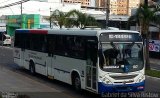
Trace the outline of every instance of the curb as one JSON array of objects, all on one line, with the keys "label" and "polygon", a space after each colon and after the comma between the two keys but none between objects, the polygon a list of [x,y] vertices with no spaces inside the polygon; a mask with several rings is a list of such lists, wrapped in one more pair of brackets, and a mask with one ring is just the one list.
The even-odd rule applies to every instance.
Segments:
[{"label": "curb", "polygon": [[146,75],[145,76],[147,77],[160,80],[160,78],[150,76]]},{"label": "curb", "polygon": [[151,68],[151,70],[160,71],[159,69]]}]

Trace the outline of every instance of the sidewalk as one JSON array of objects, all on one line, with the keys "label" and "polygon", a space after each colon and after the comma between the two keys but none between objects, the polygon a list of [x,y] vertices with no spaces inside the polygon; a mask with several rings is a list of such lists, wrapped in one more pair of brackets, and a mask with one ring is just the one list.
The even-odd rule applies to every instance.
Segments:
[{"label": "sidewalk", "polygon": [[160,59],[150,58],[150,64],[160,65]]},{"label": "sidewalk", "polygon": [[158,70],[160,71],[160,59],[150,58],[150,65],[151,69]]}]

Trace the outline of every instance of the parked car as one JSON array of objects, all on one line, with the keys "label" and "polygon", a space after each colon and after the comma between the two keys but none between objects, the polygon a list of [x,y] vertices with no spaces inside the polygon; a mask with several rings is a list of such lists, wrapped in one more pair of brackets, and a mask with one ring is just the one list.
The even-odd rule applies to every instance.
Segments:
[{"label": "parked car", "polygon": [[11,36],[2,32],[0,32],[0,45],[11,45]]}]

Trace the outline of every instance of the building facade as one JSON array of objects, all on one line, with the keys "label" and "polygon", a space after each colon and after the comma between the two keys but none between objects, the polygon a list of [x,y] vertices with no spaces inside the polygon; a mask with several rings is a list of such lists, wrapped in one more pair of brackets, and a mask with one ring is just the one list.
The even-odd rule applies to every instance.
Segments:
[{"label": "building facade", "polygon": [[81,6],[85,7],[89,7],[92,3],[90,2],[94,0],[64,0],[61,2],[68,3],[81,3]]},{"label": "building facade", "polygon": [[81,7],[91,7],[96,8],[100,10],[105,11],[107,7],[108,9],[109,7],[110,13],[110,15],[129,15],[129,16],[131,15],[131,11],[134,9],[138,8],[141,3],[144,3],[144,0],[62,0],[62,2],[67,3],[81,3]]},{"label": "building facade", "polygon": [[127,13],[130,17],[132,9],[138,8],[140,4],[144,2],[144,0],[129,0],[128,5],[128,13]]},{"label": "building facade", "polygon": [[111,0],[110,3],[110,14],[113,15],[111,14],[116,15],[117,15],[118,11],[117,8],[118,10],[117,1],[118,0]]},{"label": "building facade", "polygon": [[11,15],[7,16],[7,25],[6,23],[7,27],[6,25],[7,34],[11,35],[12,36],[13,36],[16,29],[21,29],[19,28],[26,29],[30,29],[39,28],[40,26],[40,15],[38,14],[22,14],[22,16],[20,15]]},{"label": "building facade", "polygon": [[6,27],[7,17],[5,15],[1,15],[3,16],[0,16],[0,31],[3,30],[1,31],[6,31]]},{"label": "building facade", "polygon": [[127,15],[128,11],[128,0],[117,0],[117,15]]},{"label": "building facade", "polygon": [[105,7],[105,1],[107,0],[96,0],[96,5],[94,6],[99,7]]},{"label": "building facade", "polygon": [[[110,14],[113,15],[111,14],[116,15],[129,15],[130,17],[131,13],[131,10],[139,7],[139,5],[143,2],[145,1],[143,0],[107,0],[109,2],[109,6]],[[106,0],[100,0],[96,0],[96,7],[103,8],[104,8],[105,11],[106,5]]]}]

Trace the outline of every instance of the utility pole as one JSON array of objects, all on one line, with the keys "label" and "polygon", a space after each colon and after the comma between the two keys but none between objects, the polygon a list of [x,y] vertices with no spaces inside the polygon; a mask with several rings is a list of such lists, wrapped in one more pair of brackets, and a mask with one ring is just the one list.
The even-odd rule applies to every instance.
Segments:
[{"label": "utility pole", "polygon": [[50,8],[50,19],[49,17],[50,23],[50,29],[51,27],[51,23],[52,19],[51,16],[52,18],[51,13],[51,6]]},{"label": "utility pole", "polygon": [[110,0],[105,0],[105,5],[106,17],[106,26],[105,24],[106,28],[107,30],[108,28],[109,19],[110,7],[109,9]]}]

